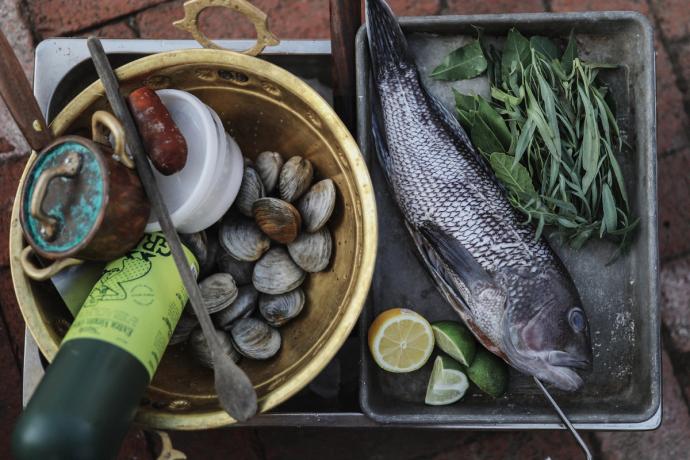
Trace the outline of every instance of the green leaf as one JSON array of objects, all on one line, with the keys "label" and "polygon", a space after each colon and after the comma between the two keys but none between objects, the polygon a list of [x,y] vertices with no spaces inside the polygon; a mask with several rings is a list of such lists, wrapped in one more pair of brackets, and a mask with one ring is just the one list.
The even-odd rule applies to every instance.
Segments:
[{"label": "green leaf", "polygon": [[528,171],[522,164],[514,164],[513,157],[502,153],[495,152],[490,155],[490,164],[498,179],[507,186],[509,190],[521,196],[531,196],[536,195],[536,191],[532,182]]},{"label": "green leaf", "polygon": [[612,232],[616,230],[617,224],[617,213],[616,209],[615,200],[608,184],[605,183],[602,190],[602,201],[605,227],[608,232]]},{"label": "green leaf", "polygon": [[439,80],[454,81],[473,78],[484,72],[487,68],[488,64],[478,40],[474,41],[451,52],[432,72],[430,76],[435,79]]},{"label": "green leaf", "polygon": [[478,107],[478,103],[477,100],[480,96],[472,95],[467,95],[460,92],[453,88],[453,92],[457,108],[466,111],[476,111]]},{"label": "green leaf", "polygon": [[559,57],[559,52],[558,48],[551,39],[541,36],[532,36],[530,39],[530,45],[533,49],[541,54],[545,57],[550,61]]},{"label": "green leaf", "polygon": [[456,116],[460,122],[463,127],[464,128],[469,131],[474,123],[474,119],[477,112],[467,112],[460,109],[456,107]]},{"label": "green leaf", "polygon": [[536,126],[533,119],[528,119],[523,127],[521,132],[518,138],[515,150],[515,163],[520,162],[522,156],[527,149],[528,146],[533,139]]},{"label": "green leaf", "polygon": [[493,151],[508,152],[511,146],[512,138],[510,131],[504,120],[500,115],[487,101],[480,97],[477,97],[477,105],[478,115],[483,119],[486,124],[493,132],[495,136],[500,142],[502,146],[502,149],[497,149]]},{"label": "green leaf", "polygon": [[478,116],[476,117],[471,129],[471,139],[474,146],[487,156],[494,152],[503,152],[503,147],[500,141],[496,136],[492,129],[488,126],[483,118]]},{"label": "green leaf", "polygon": [[453,89],[456,105],[456,113],[462,125],[468,130],[472,127],[476,118],[478,106],[477,102],[478,96],[472,95],[466,95],[461,93],[454,89]]},{"label": "green leaf", "polygon": [[573,67],[573,63],[577,55],[577,46],[574,35],[574,31],[571,32],[567,46],[561,58],[561,65],[566,75],[570,75],[572,71]]},{"label": "green leaf", "polygon": [[522,92],[517,96],[512,95],[503,91],[495,86],[491,86],[491,94],[492,98],[509,105],[516,106],[520,104],[524,98],[524,90],[521,86]]},{"label": "green leaf", "polygon": [[580,249],[584,244],[592,235],[592,229],[586,229],[576,234],[576,235],[570,242],[571,246],[575,249]]},{"label": "green leaf", "polygon": [[501,75],[504,82],[509,80],[509,76],[517,70],[527,65],[530,59],[530,45],[528,40],[513,27],[508,33],[501,60]]}]

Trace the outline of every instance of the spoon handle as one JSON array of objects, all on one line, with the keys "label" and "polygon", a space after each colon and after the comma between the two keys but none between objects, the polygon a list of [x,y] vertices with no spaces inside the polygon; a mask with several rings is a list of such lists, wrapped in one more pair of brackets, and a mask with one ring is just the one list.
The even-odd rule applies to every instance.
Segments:
[{"label": "spoon handle", "polygon": [[96,69],[105,89],[106,95],[116,115],[122,123],[125,130],[128,145],[133,154],[139,176],[146,193],[156,213],[164,234],[171,248],[172,254],[207,342],[213,353],[216,389],[222,407],[236,420],[245,421],[257,412],[257,401],[256,394],[250,381],[246,375],[231,359],[227,354],[223,353],[208,312],[205,306],[194,275],[188,264],[178,235],[173,225],[166,206],[163,200],[142,142],[131,114],[120,92],[118,81],[100,41],[94,37],[90,37],[87,42]]},{"label": "spoon handle", "polygon": [[50,142],[52,137],[48,129],[44,118],[32,91],[31,86],[12,48],[4,35],[0,30],[0,94],[5,102],[13,118],[32,149],[40,151]]}]

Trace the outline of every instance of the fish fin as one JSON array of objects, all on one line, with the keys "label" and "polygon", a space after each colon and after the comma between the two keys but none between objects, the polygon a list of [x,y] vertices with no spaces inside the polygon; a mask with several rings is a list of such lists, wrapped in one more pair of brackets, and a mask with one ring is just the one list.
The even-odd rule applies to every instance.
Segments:
[{"label": "fish fin", "polygon": [[469,300],[469,289],[458,276],[453,274],[436,249],[423,235],[414,229],[408,223],[407,227],[414,241],[422,260],[427,267],[433,279],[448,302],[463,314],[471,317],[472,313]]},{"label": "fish fin", "polygon": [[465,285],[470,288],[480,282],[488,284],[494,284],[493,277],[485,270],[459,241],[446,233],[435,224],[426,222],[420,226],[419,230],[422,236],[427,239],[446,264],[460,277]]},{"label": "fish fin", "polygon": [[383,63],[388,63],[394,65],[405,62],[411,62],[406,40],[396,17],[388,4],[383,0],[366,0],[366,24],[370,53],[372,57],[372,64],[376,70]]},{"label": "fish fin", "polygon": [[415,232],[408,223],[408,230],[410,230],[416,245],[434,280],[441,294],[457,312],[470,330],[485,348],[505,359],[505,355],[500,348],[501,340],[499,330],[479,318],[493,314],[500,315],[506,303],[507,293],[495,283],[493,277],[487,273],[468,251],[454,239],[433,224],[425,223]]},{"label": "fish fin", "polygon": [[382,128],[383,124],[383,117],[379,101],[377,99],[373,101],[372,108],[372,116],[371,120],[372,128],[372,138],[379,162],[383,169],[387,179],[390,181],[389,175],[391,157],[384,129]]}]

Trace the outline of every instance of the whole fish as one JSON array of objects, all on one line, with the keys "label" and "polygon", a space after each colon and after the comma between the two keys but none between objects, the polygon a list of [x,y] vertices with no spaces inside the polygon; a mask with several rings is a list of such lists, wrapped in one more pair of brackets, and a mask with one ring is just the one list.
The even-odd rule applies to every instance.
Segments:
[{"label": "whole fish", "polygon": [[582,386],[583,380],[574,369],[586,369],[591,366],[592,354],[587,317],[571,277],[544,238],[536,239],[534,227],[522,224],[520,217],[510,204],[503,189],[484,160],[477,152],[457,120],[424,89],[400,27],[389,6],[382,0],[366,0],[366,21],[376,96],[373,106],[373,134],[379,160],[414,241],[438,288],[483,345],[517,369],[567,391],[574,391]]}]

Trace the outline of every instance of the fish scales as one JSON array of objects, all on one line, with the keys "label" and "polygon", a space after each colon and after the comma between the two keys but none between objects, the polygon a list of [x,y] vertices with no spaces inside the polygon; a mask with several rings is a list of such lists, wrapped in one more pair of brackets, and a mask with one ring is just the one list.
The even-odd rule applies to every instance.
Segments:
[{"label": "fish scales", "polygon": [[416,227],[431,220],[458,239],[487,271],[492,272],[509,267],[530,266],[537,260],[553,264],[553,252],[543,238],[535,239],[534,230],[520,223],[520,218],[495,180],[479,162],[468,139],[464,142],[452,133],[421,84],[416,68],[411,68],[403,63],[398,63],[400,73],[383,68],[379,74],[378,85],[385,125],[390,127],[385,131],[390,154],[388,178],[400,207],[409,223]]}]

